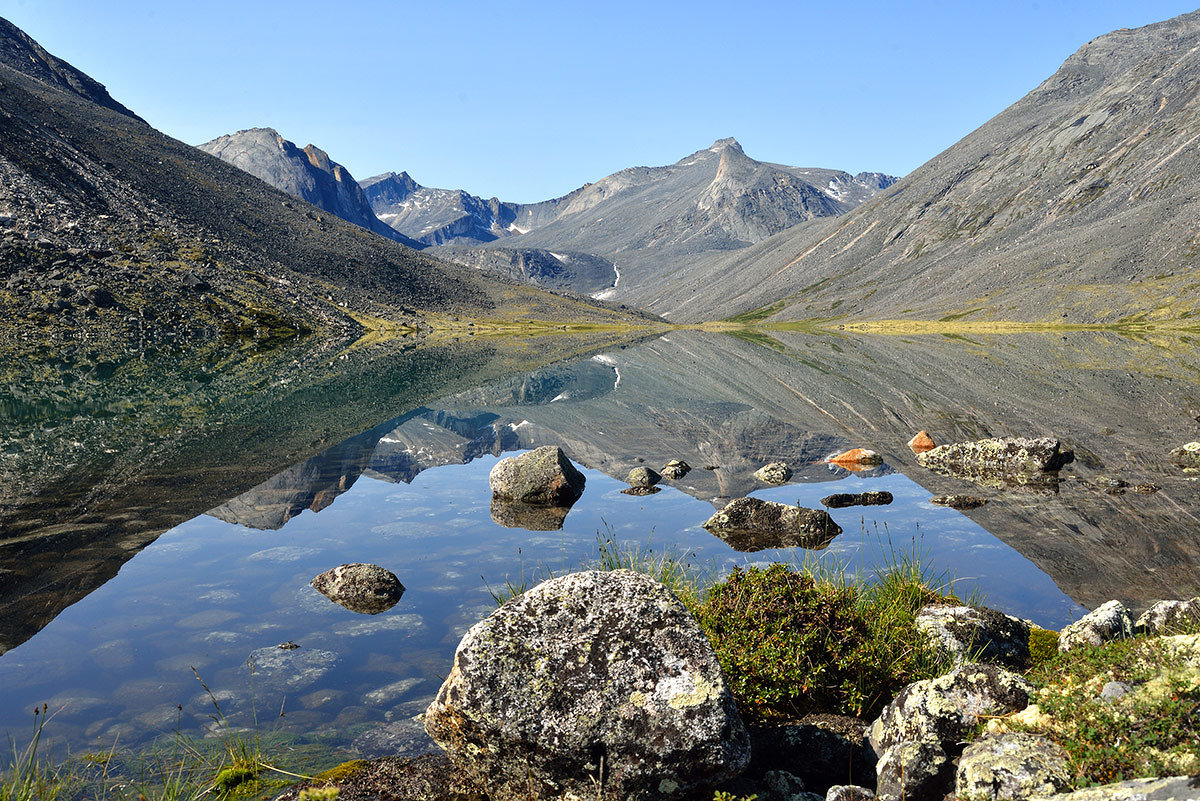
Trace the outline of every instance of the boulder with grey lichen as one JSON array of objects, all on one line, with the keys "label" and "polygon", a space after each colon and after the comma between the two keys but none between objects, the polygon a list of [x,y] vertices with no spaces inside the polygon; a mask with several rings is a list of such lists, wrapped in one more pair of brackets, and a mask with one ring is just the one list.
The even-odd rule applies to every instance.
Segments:
[{"label": "boulder with grey lichen", "polygon": [[1035,796],[1036,801],[1195,801],[1200,798],[1200,775],[1157,778],[1142,778],[1107,785],[1097,786],[1060,794]]},{"label": "boulder with grey lichen", "polygon": [[494,498],[536,505],[553,506],[569,506],[582,495],[586,479],[573,465],[560,448],[553,446],[544,446],[515,457],[499,460],[489,473],[489,482]]},{"label": "boulder with grey lichen", "polygon": [[959,758],[955,789],[956,797],[975,799],[982,801],[1010,801],[1059,792],[1069,788],[1073,774],[1066,753],[1060,746],[1044,737],[1022,732],[1007,732],[996,734],[987,734],[966,747]]},{"label": "boulder with grey lichen", "polygon": [[1134,622],[1129,612],[1123,604],[1116,600],[1107,602],[1079,620],[1062,629],[1059,635],[1058,650],[1064,652],[1082,646],[1097,646],[1113,640],[1131,638],[1134,632]]},{"label": "boulder with grey lichen", "polygon": [[1157,602],[1139,616],[1135,624],[1135,631],[1152,635],[1172,634],[1186,628],[1200,626],[1200,596],[1189,600],[1167,600]]},{"label": "boulder with grey lichen", "polygon": [[968,660],[998,664],[1016,670],[1024,670],[1030,666],[1029,638],[1030,628],[1026,622],[995,610],[982,607],[930,605],[920,609],[915,619],[915,626],[926,635],[933,646],[946,653],[959,663]]},{"label": "boulder with grey lichen", "polygon": [[548,580],[503,605],[465,635],[456,651],[451,672],[425,715],[426,729],[462,771],[494,798],[535,796],[546,800],[594,796],[599,780],[605,798],[639,799],[668,798],[737,776],[749,761],[749,740],[712,648],[694,618],[669,590],[646,575],[630,571],[590,571]]},{"label": "boulder with grey lichen", "polygon": [[753,474],[756,478],[765,483],[775,485],[779,485],[785,483],[792,477],[793,473],[787,464],[783,462],[772,462],[762,467]]},{"label": "boulder with grey lichen", "polygon": [[636,488],[647,488],[655,486],[662,480],[662,476],[652,469],[645,467],[636,467],[629,472],[626,479],[627,483]]},{"label": "boulder with grey lichen", "polygon": [[817,550],[825,547],[843,531],[824,510],[817,510],[747,497],[733,500],[703,523],[703,527],[723,539],[737,550],[745,552],[782,547],[803,547]]},{"label": "boulder with grey lichen", "polygon": [[378,565],[366,563],[352,563],[338,566],[311,579],[311,586],[336,603],[352,611],[364,614],[377,614],[394,607],[406,589],[392,572]]}]

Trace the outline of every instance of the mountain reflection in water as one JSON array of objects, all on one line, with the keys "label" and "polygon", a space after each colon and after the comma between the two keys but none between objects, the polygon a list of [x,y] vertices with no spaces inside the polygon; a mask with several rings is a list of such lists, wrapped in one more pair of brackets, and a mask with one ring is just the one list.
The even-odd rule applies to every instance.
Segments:
[{"label": "mountain reflection in water", "polygon": [[[934,570],[957,574],[960,594],[977,587],[987,603],[1053,627],[1112,597],[1143,607],[1157,599],[1196,595],[1200,548],[1193,478],[1172,466],[1164,454],[1197,435],[1198,367],[1189,349],[1172,340],[1149,342],[1092,334],[979,339],[812,336],[777,332],[751,339],[680,330],[665,337],[502,379],[488,353],[430,355],[383,375],[368,365],[348,379],[315,384],[273,415],[272,437],[251,437],[250,465],[228,461],[235,449],[203,451],[203,435],[172,441],[177,455],[132,483],[96,482],[85,493],[105,515],[73,528],[54,505],[71,472],[27,489],[0,510],[36,510],[41,523],[0,538],[0,593],[9,652],[0,656],[0,729],[19,726],[28,701],[56,697],[78,710],[64,716],[67,740],[123,732],[137,740],[160,727],[154,708],[192,701],[184,663],[203,666],[208,683],[237,688],[245,679],[247,654],[256,653],[256,687],[291,707],[286,724],[306,731],[333,725],[362,753],[423,743],[408,721],[435,690],[460,635],[490,608],[486,590],[542,568],[572,570],[594,552],[597,533],[660,550],[677,547],[721,571],[734,564],[805,558],[803,549],[775,549],[744,555],[699,527],[713,510],[742,495],[815,507],[831,492],[890,491],[893,505],[830,510],[844,531],[819,556],[865,575],[892,550],[924,552]],[[922,469],[905,443],[922,428],[940,443],[1007,435],[1055,435],[1077,454],[1053,489],[992,487]],[[552,520],[493,510],[486,474],[499,455],[555,444],[586,470],[587,490],[571,510]],[[377,561],[397,573],[409,591],[395,609],[367,621],[336,607],[306,587],[309,578],[340,562]],[[622,496],[620,480],[635,466],[658,468],[673,458],[691,463],[693,471],[651,497]],[[885,465],[852,475],[821,460],[848,447],[868,447],[884,455]],[[931,505],[931,494],[982,494],[990,503],[965,513]],[[768,488],[751,474],[772,460],[792,466],[792,483]],[[267,476],[261,469],[322,440],[338,443]],[[93,548],[104,558],[64,578],[60,567]],[[1115,480],[1158,483],[1160,492],[1113,494]],[[484,385],[434,399],[437,386],[457,391],[475,375]],[[222,437],[245,436],[248,429],[211,422]],[[269,648],[290,638],[302,647],[278,655]],[[115,530],[111,521],[144,521]]]}]

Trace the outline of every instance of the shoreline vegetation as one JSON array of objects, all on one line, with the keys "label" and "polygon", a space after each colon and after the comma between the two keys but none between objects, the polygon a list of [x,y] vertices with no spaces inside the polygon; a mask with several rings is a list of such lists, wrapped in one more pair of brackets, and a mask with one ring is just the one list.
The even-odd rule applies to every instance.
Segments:
[{"label": "shoreline vegetation", "polygon": [[[934,574],[918,554],[916,538],[910,549],[884,548],[875,567],[862,575],[814,561],[735,567],[724,575],[685,552],[617,541],[611,531],[597,534],[597,554],[571,570],[632,571],[647,574],[670,590],[692,613],[713,646],[743,718],[749,726],[778,727],[821,715],[872,723],[901,690],[946,674],[957,664],[983,657],[979,649],[954,658],[915,622],[923,608],[970,608],[995,615],[975,596],[960,601],[947,574]],[[1137,778],[1196,773],[1200,763],[1200,619],[1177,621],[1157,634],[1135,631],[1103,643],[1059,651],[1059,633],[1030,626],[1023,678],[1031,684],[1030,706],[1013,714],[979,717],[969,740],[1010,732],[1040,734],[1068,754],[1071,790]],[[52,733],[54,712],[44,705],[34,710],[34,733],[24,746],[9,738],[9,756],[0,763],[0,801],[71,801],[100,798],[145,801],[272,798],[291,786],[291,797],[329,801],[372,764],[311,736],[267,730],[258,719],[251,731],[229,725],[213,692],[196,673],[215,710],[213,734],[200,739],[175,731],[136,751],[112,746],[56,759],[42,741]],[[499,607],[556,575],[544,564],[527,573],[523,564],[519,576],[498,588],[486,587]],[[712,798],[748,798],[717,788]],[[1109,700],[1110,690],[1119,683],[1127,697]]]}]

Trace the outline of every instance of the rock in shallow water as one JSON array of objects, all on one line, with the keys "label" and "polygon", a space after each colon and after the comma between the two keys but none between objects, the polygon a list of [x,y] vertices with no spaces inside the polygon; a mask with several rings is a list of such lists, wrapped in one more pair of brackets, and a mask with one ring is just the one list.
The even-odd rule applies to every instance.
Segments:
[{"label": "rock in shallow water", "polygon": [[772,462],[759,469],[754,473],[754,477],[767,484],[778,485],[785,483],[794,475],[788,465],[782,462]]},{"label": "rock in shallow water", "polygon": [[403,595],[405,588],[393,573],[378,565],[366,563],[351,563],[338,566],[315,577],[310,582],[311,586],[336,603],[352,611],[364,614],[377,614],[393,607]]},{"label": "rock in shallow water", "polygon": [[662,477],[671,480],[678,480],[686,476],[691,470],[690,465],[683,460],[673,459],[665,464],[660,471]]},{"label": "rock in shallow water", "polygon": [[999,476],[1015,473],[1026,474],[1057,470],[1074,460],[1074,452],[1062,450],[1060,441],[1051,437],[1035,438],[1007,437],[949,444],[938,447],[917,455],[918,463],[927,468],[952,475],[972,476],[993,474]]},{"label": "rock in shallow water", "polygon": [[703,524],[704,528],[716,534],[736,549],[744,552],[783,547],[803,547],[816,550],[825,547],[843,531],[824,510],[816,510],[753,498],[739,498],[730,502]]},{"label": "rock in shallow water", "polygon": [[626,480],[632,487],[639,488],[647,488],[655,486],[662,480],[662,476],[656,472],[646,467],[638,467],[631,470],[628,474]]},{"label": "rock in shallow water", "polygon": [[557,446],[544,446],[519,456],[502,459],[490,470],[489,481],[494,498],[546,506],[569,506],[582,495],[586,479]]},{"label": "rock in shallow water", "polygon": [[594,779],[602,775],[606,797],[636,799],[666,798],[737,775],[749,761],[749,741],[712,649],[693,617],[670,591],[647,576],[629,571],[590,571],[550,580],[513,599],[469,631],[458,647],[451,672],[425,716],[427,730],[463,771],[495,798],[535,797],[551,799],[595,796]]}]

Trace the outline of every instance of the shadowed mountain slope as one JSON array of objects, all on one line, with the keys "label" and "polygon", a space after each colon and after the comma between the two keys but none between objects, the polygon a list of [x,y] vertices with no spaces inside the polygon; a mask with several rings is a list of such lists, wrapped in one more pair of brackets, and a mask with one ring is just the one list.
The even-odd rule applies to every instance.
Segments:
[{"label": "shadowed mountain slope", "polygon": [[202,144],[198,148],[243,170],[288,194],[306,201],[343,219],[391,239],[416,248],[423,246],[381,222],[375,215],[357,182],[345,167],[331,160],[326,152],[311,144],[301,149],[271,128],[254,128],[226,135]]},{"label": "shadowed mountain slope", "polygon": [[1112,321],[1131,315],[1161,317],[1191,313],[1200,301],[1195,265],[1200,239],[1200,149],[1200,12],[1135,30],[1120,30],[1089,42],[1032,92],[878,197],[840,219],[802,225],[687,273],[670,274],[634,302],[675,319],[701,319],[761,309],[783,319],[845,314],[873,318],[895,317],[1091,321]]}]

